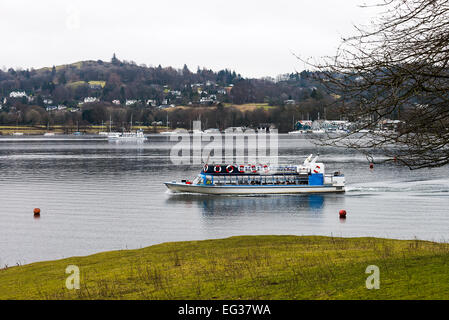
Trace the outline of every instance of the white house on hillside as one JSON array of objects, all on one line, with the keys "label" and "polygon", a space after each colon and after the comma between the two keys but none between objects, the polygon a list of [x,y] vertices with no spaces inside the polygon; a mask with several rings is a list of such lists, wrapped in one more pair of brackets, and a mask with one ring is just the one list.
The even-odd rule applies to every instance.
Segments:
[{"label": "white house on hillside", "polygon": [[9,94],[10,99],[11,98],[18,98],[27,97],[27,93],[26,95],[25,91],[14,91]]},{"label": "white house on hillside", "polygon": [[84,99],[84,103],[93,103],[99,101],[97,98],[93,97],[87,97],[85,98]]},{"label": "white house on hillside", "polygon": [[146,105],[148,105],[154,107],[156,106],[156,100],[150,99],[148,101],[147,99]]},{"label": "white house on hillside", "polygon": [[128,106],[136,104],[138,101],[139,100],[126,100],[126,101],[125,105]]},{"label": "white house on hillside", "polygon": [[47,106],[46,109],[47,112],[52,111],[54,111],[58,109],[58,107],[56,106]]},{"label": "white house on hillside", "polygon": [[176,90],[172,90],[171,92],[170,90],[170,94],[174,95],[175,96],[181,96],[182,92],[181,94],[181,91]]}]

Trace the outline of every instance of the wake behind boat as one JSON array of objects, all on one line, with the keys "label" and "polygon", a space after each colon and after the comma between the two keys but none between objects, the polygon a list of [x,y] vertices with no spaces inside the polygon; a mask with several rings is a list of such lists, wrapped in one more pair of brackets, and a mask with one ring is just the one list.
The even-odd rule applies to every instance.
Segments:
[{"label": "wake behind boat", "polygon": [[237,195],[254,194],[290,194],[313,193],[338,193],[345,192],[345,177],[339,171],[332,174],[325,174],[325,167],[323,163],[316,163],[318,156],[313,159],[313,155],[310,155],[302,165],[281,166],[255,165],[205,165],[202,171],[193,181],[185,180],[178,182],[174,181],[165,183],[168,189],[174,192],[189,193],[212,194],[233,194]]}]

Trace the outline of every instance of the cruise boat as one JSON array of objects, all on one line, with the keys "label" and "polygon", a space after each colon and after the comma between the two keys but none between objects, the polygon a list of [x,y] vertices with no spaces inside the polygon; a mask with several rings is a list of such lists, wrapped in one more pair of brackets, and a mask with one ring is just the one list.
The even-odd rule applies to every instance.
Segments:
[{"label": "cruise boat", "polygon": [[167,182],[165,184],[170,191],[184,193],[217,194],[232,194],[236,195],[261,194],[291,194],[314,193],[340,193],[345,192],[345,176],[339,172],[335,172],[331,174],[325,174],[325,164],[317,162],[318,156],[314,158],[311,154],[301,165],[278,166],[260,165],[204,165],[202,171],[193,181],[187,180]]}]

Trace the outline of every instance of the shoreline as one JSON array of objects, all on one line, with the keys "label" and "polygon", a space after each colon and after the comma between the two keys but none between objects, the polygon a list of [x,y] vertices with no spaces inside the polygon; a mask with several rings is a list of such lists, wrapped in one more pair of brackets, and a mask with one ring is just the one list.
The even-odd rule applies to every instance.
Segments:
[{"label": "shoreline", "polygon": [[[244,299],[449,299],[449,273],[445,264],[449,262],[449,244],[418,240],[401,240],[378,238],[345,238],[318,236],[239,236],[222,239],[162,243],[140,249],[102,252],[87,256],[40,262],[0,269],[0,299]],[[69,290],[63,287],[68,275],[64,271],[68,265],[79,265],[81,290]],[[370,265],[378,265],[381,285],[380,290],[369,290],[364,286],[367,275],[364,270]]]},{"label": "shoreline", "polygon": [[[46,133],[54,133],[56,136],[61,135],[72,135],[79,130],[76,126],[69,126],[57,125],[47,129],[47,126],[27,126],[21,125],[17,126],[9,125],[0,125],[0,137],[14,136],[14,133],[18,132],[23,133],[23,136],[40,136]],[[109,127],[97,125],[99,126],[91,125],[93,126],[80,126],[79,131],[87,135],[96,135],[100,132],[109,130]],[[167,129],[164,127],[141,126],[135,125],[137,126],[133,126],[133,130],[143,129],[145,134],[159,133]]]}]

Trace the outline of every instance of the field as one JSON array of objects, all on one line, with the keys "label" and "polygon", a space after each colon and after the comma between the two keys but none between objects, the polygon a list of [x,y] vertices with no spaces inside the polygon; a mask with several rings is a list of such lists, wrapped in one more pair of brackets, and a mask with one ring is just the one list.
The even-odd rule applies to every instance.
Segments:
[{"label": "field", "polygon": [[[85,257],[75,257],[57,261],[41,262],[23,266],[6,267],[0,270],[0,299],[449,299],[449,245],[415,240],[408,241],[370,238],[341,238],[310,236],[303,237],[291,236],[241,236],[226,239],[167,243],[136,250],[125,250],[101,253]],[[67,265],[77,265],[80,270],[80,290],[68,290],[65,286],[67,276],[65,272]],[[366,286],[367,277],[366,268],[370,265],[378,266],[380,273],[380,288],[368,290]]]},{"label": "field", "polygon": [[[225,103],[223,107],[228,108],[232,107],[237,109],[243,112],[248,111],[253,111],[256,109],[263,108],[264,110],[268,110],[273,108],[277,108],[274,106],[269,106],[268,103],[256,103],[242,104],[240,105]],[[169,113],[170,112],[174,110],[181,109],[188,109],[186,110],[193,109],[203,111],[209,110],[212,108],[217,108],[215,107],[206,106],[202,107],[182,106],[175,106],[177,107],[167,109]]]},{"label": "field", "polygon": [[77,81],[69,83],[65,86],[68,86],[74,88],[84,85],[88,84],[90,85],[94,85],[101,86],[103,89],[106,84],[106,82],[104,81],[87,81],[89,82],[83,81]]},{"label": "field", "polygon": [[251,103],[247,104],[237,105],[229,104],[225,104],[225,107],[233,107],[243,112],[246,111],[253,111],[257,109],[262,108],[265,110],[270,110],[268,109],[277,108],[274,106],[269,106],[268,103]]}]

